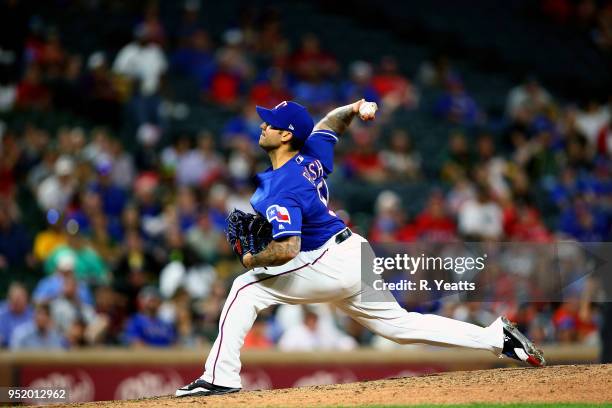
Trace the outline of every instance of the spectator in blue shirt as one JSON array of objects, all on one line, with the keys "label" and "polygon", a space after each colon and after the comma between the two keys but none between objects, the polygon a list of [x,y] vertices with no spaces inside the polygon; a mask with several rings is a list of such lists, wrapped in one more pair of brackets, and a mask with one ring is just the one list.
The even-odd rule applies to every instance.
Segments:
[{"label": "spectator in blue shirt", "polygon": [[26,349],[57,349],[66,348],[67,344],[64,338],[56,329],[50,314],[49,304],[41,303],[36,306],[34,317],[32,320],[17,327],[13,333],[10,342],[10,347],[13,350]]},{"label": "spectator in blue shirt", "polygon": [[201,28],[197,28],[189,37],[182,39],[179,47],[171,57],[170,62],[171,69],[175,74],[186,75],[195,79],[201,86],[210,82],[211,77],[215,69],[215,63],[211,49],[210,39],[207,32]]},{"label": "spectator in blue shirt", "polygon": [[103,160],[96,164],[97,179],[94,182],[90,187],[94,191],[99,194],[102,201],[103,210],[108,217],[118,217],[122,214],[123,209],[127,202],[127,195],[125,191],[113,182],[111,177],[112,165],[110,161]]},{"label": "spectator in blue shirt", "polygon": [[563,232],[582,242],[599,242],[608,240],[609,230],[609,224],[604,214],[596,209],[590,206],[581,199],[576,199],[574,206],[569,208],[562,212],[559,223],[559,229]]},{"label": "spectator in blue shirt", "polygon": [[239,115],[232,117],[224,126],[222,133],[223,144],[226,146],[234,146],[236,139],[244,139],[249,141],[253,146],[257,146],[259,138],[261,134],[261,121],[253,104],[247,104]]},{"label": "spectator in blue shirt", "polygon": [[551,188],[550,197],[557,206],[561,208],[566,208],[571,205],[571,200],[579,191],[579,184],[574,170],[571,167],[567,167],[562,170],[561,176],[556,184]]},{"label": "spectator in blue shirt", "polygon": [[147,286],[140,291],[138,299],[140,304],[141,312],[132,316],[127,323],[124,335],[124,339],[126,343],[132,346],[143,346],[166,347],[173,345],[177,339],[177,335],[175,327],[171,324],[162,320],[158,316],[158,312],[161,302],[161,296],[157,288],[151,286]]},{"label": "spectator in blue shirt", "polygon": [[0,203],[0,270],[7,268],[16,268],[25,265],[28,254],[32,247],[32,240],[25,227],[16,221],[8,206]]},{"label": "spectator in blue shirt", "polygon": [[434,112],[436,115],[444,118],[450,122],[462,125],[474,125],[481,121],[481,114],[475,100],[466,92],[462,83],[459,79],[455,79],[449,82],[447,91],[438,99],[434,108]]},{"label": "spectator in blue shirt", "polygon": [[0,304],[0,347],[7,347],[14,331],[18,326],[31,320],[33,316],[33,312],[32,308],[28,303],[28,294],[26,288],[20,283],[15,282],[10,285],[8,292],[7,300]]},{"label": "spectator in blue shirt", "polygon": [[[32,296],[34,301],[38,303],[51,301],[61,295],[63,291],[65,277],[74,275],[75,259],[73,255],[66,253],[58,257],[56,268],[55,272],[51,275],[42,279],[38,284],[35,289]],[[77,285],[77,291],[79,299],[82,302],[91,305],[93,304],[93,297],[87,285],[83,282],[79,281]]]},{"label": "spectator in blue shirt", "polygon": [[308,106],[315,116],[321,114],[327,110],[330,106],[334,104],[337,98],[337,91],[334,83],[322,76],[320,71],[314,66],[308,65],[304,72],[306,76],[295,84],[291,90],[295,99]]},{"label": "spectator in blue shirt", "polygon": [[380,105],[380,96],[372,84],[372,68],[370,64],[364,61],[354,61],[350,67],[350,80],[344,82],[340,87],[340,101],[348,103],[357,99],[364,98],[368,101],[375,102]]}]

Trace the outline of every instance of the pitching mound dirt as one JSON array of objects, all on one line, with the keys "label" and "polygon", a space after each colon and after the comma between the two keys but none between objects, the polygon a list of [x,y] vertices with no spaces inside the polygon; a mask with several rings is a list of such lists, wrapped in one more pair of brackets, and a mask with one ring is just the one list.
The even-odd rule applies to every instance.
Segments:
[{"label": "pitching mound dirt", "polygon": [[299,407],[348,406],[374,404],[438,404],[461,403],[581,402],[595,403],[612,402],[612,365],[580,365],[554,366],[540,369],[518,368],[454,372],[417,377],[392,379],[348,384],[238,393],[224,396],[175,398],[167,397],[128,401],[113,401],[82,404],[78,406],[142,408],[175,407],[185,407],[197,404],[209,407]]}]

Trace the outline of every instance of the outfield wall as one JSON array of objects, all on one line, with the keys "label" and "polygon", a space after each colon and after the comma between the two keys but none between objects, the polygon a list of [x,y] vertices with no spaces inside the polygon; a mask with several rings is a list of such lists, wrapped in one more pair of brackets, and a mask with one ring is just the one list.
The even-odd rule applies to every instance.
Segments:
[{"label": "outfield wall", "polygon": [[[0,352],[0,386],[56,387],[69,388],[71,401],[86,401],[136,398],[173,393],[175,389],[200,375],[208,349],[111,349],[106,348],[64,352]],[[447,371],[481,369],[514,366],[513,362],[507,359],[499,359],[485,352],[469,350],[431,348],[427,347],[409,347],[400,350],[384,351],[368,349],[346,352],[327,352],[287,353],[275,351],[250,351],[243,353],[243,366],[242,377],[244,389],[265,389],[360,381],[402,376],[421,375]],[[597,348],[578,346],[552,346],[543,348],[549,364],[582,364],[597,362]]]}]

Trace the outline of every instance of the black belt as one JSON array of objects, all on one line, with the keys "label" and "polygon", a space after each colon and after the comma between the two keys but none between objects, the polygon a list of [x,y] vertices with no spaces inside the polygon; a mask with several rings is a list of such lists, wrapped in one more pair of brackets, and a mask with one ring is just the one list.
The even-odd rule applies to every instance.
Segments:
[{"label": "black belt", "polygon": [[335,240],[336,244],[340,244],[350,237],[352,234],[351,230],[348,228],[346,228],[335,236]]}]

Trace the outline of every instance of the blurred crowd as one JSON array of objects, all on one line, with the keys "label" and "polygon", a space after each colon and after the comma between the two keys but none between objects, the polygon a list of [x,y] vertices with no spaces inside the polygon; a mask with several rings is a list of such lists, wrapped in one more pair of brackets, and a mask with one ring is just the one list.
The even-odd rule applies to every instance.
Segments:
[{"label": "blurred crowd", "polygon": [[612,4],[609,2],[598,2],[594,0],[582,0],[574,2],[569,0],[545,0],[540,3],[542,14],[561,26],[568,26],[577,31],[583,33],[599,48],[603,51],[609,53],[612,49]]},{"label": "blurred crowd", "polygon": [[[209,344],[216,335],[220,311],[232,279],[243,271],[224,238],[225,217],[233,207],[252,212],[249,199],[254,190],[252,175],[268,166],[257,146],[260,130],[255,105],[271,106],[291,98],[309,107],[316,120],[334,107],[362,98],[379,103],[381,110],[373,125],[354,124],[338,145],[335,171],[331,178],[332,207],[349,225],[374,243],[472,241],[553,243],[559,240],[608,241],[612,236],[612,100],[575,103],[559,100],[532,75],[508,91],[499,131],[488,131],[492,119],[470,93],[450,59],[442,55],[423,62],[417,72],[407,74],[391,55],[375,61],[339,61],[313,33],[305,33],[297,43],[289,42],[278,11],[247,9],[236,24],[214,39],[201,22],[200,2],[189,0],[182,7],[179,27],[168,30],[155,2],[148,4],[132,26],[133,38],[118,49],[101,49],[82,55],[64,47],[61,28],[39,16],[24,19],[18,1],[5,1],[0,15],[14,31],[9,43],[2,35],[0,66],[0,112],[69,112],[95,125],[85,127],[69,122],[52,130],[32,120],[16,127],[0,119],[0,275],[12,280],[0,309],[0,348],[76,348],[91,345],[169,346]],[[431,312],[486,325],[499,313],[505,313],[538,342],[597,342],[598,309],[580,307],[580,284],[566,301],[521,303],[517,286],[508,286],[517,291],[516,301],[477,303],[450,302],[422,305],[405,298],[400,301],[409,310]],[[280,348],[284,350],[349,349],[362,345],[389,346],[329,306],[282,306],[263,312],[245,341],[245,348]],[[359,223],[333,191],[334,184],[349,183],[372,186],[390,182],[397,186],[412,183],[432,183],[424,204],[415,214],[407,211],[406,199],[391,188],[378,192],[365,223]],[[220,107],[233,114],[220,131],[173,132],[171,119],[182,116],[187,107],[174,97],[171,77],[188,78],[202,105]],[[439,146],[440,157],[423,157],[408,129],[396,125],[396,118],[408,112],[448,123],[451,130]],[[529,268],[514,272],[510,263],[497,265],[509,274],[529,275]],[[431,104],[420,100],[423,93],[438,95]],[[434,172],[426,170],[425,161],[439,160]]]}]

